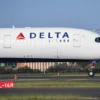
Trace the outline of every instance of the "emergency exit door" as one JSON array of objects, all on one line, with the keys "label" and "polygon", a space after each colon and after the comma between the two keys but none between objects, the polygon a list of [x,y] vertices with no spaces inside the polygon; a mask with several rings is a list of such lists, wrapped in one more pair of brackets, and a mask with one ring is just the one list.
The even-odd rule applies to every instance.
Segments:
[{"label": "emergency exit door", "polygon": [[11,36],[9,35],[4,35],[4,46],[3,44],[4,48],[11,48]]},{"label": "emergency exit door", "polygon": [[74,34],[73,39],[73,46],[76,47],[80,47],[81,45],[81,35],[79,34]]}]

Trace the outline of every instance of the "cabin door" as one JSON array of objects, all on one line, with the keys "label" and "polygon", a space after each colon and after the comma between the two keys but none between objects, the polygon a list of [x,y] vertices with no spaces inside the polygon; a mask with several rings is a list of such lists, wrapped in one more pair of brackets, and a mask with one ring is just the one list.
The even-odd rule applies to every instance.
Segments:
[{"label": "cabin door", "polygon": [[6,48],[11,48],[11,36],[9,35],[4,35],[4,43],[3,47]]},{"label": "cabin door", "polygon": [[81,45],[81,35],[79,34],[74,34],[73,39],[73,46],[76,47],[80,47]]}]

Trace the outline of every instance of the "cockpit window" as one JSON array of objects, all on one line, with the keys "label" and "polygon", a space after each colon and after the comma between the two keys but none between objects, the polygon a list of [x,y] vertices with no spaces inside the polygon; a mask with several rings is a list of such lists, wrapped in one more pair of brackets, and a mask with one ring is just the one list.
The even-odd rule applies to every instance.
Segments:
[{"label": "cockpit window", "polygon": [[99,43],[100,43],[100,37],[98,37],[94,40]]}]

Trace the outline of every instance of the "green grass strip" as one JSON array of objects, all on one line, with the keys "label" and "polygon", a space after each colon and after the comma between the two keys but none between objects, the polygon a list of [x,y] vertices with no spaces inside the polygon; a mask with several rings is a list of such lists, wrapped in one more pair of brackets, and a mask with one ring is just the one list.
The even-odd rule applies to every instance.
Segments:
[{"label": "green grass strip", "polygon": [[0,95],[0,100],[99,100],[99,98],[93,97],[88,97],[73,95],[69,94],[63,95],[59,94],[61,95],[58,94],[54,95],[49,95],[35,94],[37,95],[33,94],[28,94],[30,95],[27,94],[23,95],[19,95],[13,94],[15,95]]},{"label": "green grass strip", "polygon": [[[52,77],[57,77],[57,73],[48,73],[44,74],[43,73],[39,74],[16,74],[18,78],[18,79],[23,78],[31,78],[38,77],[36,78],[41,77],[49,77],[47,78]],[[88,73],[60,73],[60,77],[68,77],[66,76],[70,77],[74,77],[72,76],[79,77],[85,76],[88,77]],[[14,79],[15,74],[8,74],[6,75],[5,73],[4,75],[0,75],[0,79],[10,79],[8,78]],[[95,76],[100,76],[100,74],[97,74],[96,72]]]},{"label": "green grass strip", "polygon": [[100,82],[95,82],[81,81],[34,81],[30,82],[32,81],[28,81],[26,82],[15,82],[14,85],[15,88],[100,88]]}]

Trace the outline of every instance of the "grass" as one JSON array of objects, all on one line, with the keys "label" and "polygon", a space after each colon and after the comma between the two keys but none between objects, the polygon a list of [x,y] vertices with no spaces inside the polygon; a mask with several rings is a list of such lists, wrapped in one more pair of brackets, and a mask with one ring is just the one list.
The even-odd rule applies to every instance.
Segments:
[{"label": "grass", "polygon": [[16,88],[100,88],[100,82],[95,82],[81,81],[36,81],[30,82],[32,81],[23,82],[19,82],[15,81],[14,86]]},{"label": "grass", "polygon": [[[16,74],[18,78],[31,78],[38,77],[36,78],[43,77],[57,77],[57,73],[47,73],[45,74],[41,73],[39,74]],[[60,76],[62,77],[73,76],[77,76],[75,77],[79,76],[77,77],[86,76],[88,77],[88,74],[86,73],[60,73]],[[0,79],[10,79],[8,78],[13,79],[15,74],[3,74],[5,75],[0,75]],[[100,74],[95,74],[95,76],[100,76]]]},{"label": "grass", "polygon": [[0,100],[99,100],[99,98],[93,97],[87,97],[75,95],[68,94],[64,95],[60,94],[55,94],[57,95],[51,94],[46,95],[44,94],[29,94],[21,95],[16,94],[12,95],[0,95]]}]

